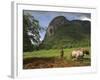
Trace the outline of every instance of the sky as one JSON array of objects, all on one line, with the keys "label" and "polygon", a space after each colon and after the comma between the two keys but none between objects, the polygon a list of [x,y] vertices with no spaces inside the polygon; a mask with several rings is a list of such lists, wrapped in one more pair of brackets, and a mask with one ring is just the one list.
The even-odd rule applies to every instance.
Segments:
[{"label": "sky", "polygon": [[[72,20],[87,20],[91,21],[91,14],[89,13],[82,13],[68,12],[61,12],[47,11],[40,11],[28,10],[24,10],[24,15],[30,14],[30,15],[34,16],[35,19],[39,21],[39,24],[40,26],[45,28],[46,27],[47,28],[48,27],[50,22],[56,17],[58,16],[62,16],[67,17],[65,18],[71,21]],[[44,38],[46,32],[44,31],[45,32],[40,32],[40,40],[42,41]]]}]

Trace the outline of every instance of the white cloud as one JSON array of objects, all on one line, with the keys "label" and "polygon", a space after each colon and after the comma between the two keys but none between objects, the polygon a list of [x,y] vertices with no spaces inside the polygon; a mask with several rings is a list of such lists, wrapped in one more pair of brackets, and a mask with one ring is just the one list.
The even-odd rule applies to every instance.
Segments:
[{"label": "white cloud", "polygon": [[81,20],[86,20],[91,21],[91,19],[87,17],[81,17]]}]

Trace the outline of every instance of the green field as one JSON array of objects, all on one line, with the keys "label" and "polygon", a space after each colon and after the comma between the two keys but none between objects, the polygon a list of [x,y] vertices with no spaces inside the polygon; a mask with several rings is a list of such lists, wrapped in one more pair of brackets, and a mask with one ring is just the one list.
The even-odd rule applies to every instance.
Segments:
[{"label": "green field", "polygon": [[[47,58],[52,57],[60,57],[60,49],[51,49],[47,50],[41,50],[30,52],[24,52],[24,56],[23,54],[24,60],[26,58],[39,57],[47,57],[45,58],[49,57]],[[70,59],[71,52],[76,49],[78,48],[67,48],[69,49],[64,49],[64,56],[66,59]],[[90,56],[86,56],[84,57],[88,57]],[[87,49],[89,49],[88,47]]]}]

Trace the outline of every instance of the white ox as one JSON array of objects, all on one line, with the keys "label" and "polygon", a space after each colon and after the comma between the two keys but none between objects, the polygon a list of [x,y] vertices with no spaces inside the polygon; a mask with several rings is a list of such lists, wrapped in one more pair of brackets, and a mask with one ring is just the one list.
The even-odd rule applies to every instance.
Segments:
[{"label": "white ox", "polygon": [[85,49],[81,48],[83,49],[79,49],[72,51],[72,52],[71,56],[73,60],[73,58],[76,59],[83,59],[83,58],[85,54],[88,55],[89,55],[89,51]]}]

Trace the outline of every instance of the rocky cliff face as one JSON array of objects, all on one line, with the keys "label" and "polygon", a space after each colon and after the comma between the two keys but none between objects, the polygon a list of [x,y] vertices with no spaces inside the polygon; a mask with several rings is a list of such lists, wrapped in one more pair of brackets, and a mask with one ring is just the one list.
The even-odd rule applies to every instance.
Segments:
[{"label": "rocky cliff face", "polygon": [[91,28],[90,30],[91,24],[90,26],[90,21],[73,20],[71,21],[67,20],[64,16],[58,16],[54,18],[49,25],[47,30],[46,35],[42,44],[44,45],[44,47],[48,49],[53,48],[66,47],[64,48],[77,47],[90,46],[90,32]]},{"label": "rocky cliff face", "polygon": [[49,36],[54,35],[55,32],[57,28],[63,25],[69,24],[69,21],[63,16],[58,16],[54,18],[50,23],[47,30],[47,35]]}]

